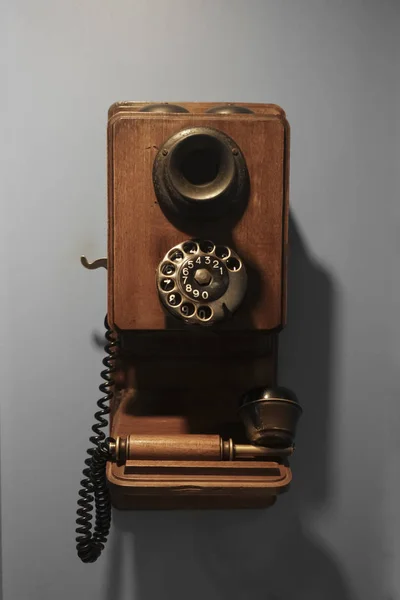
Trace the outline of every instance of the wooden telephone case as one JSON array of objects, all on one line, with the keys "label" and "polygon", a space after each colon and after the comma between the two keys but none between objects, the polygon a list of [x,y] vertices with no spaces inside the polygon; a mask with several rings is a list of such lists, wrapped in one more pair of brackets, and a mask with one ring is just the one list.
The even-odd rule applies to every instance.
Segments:
[{"label": "wooden telephone case", "polygon": [[[161,448],[173,437],[175,451],[170,455],[145,453],[143,458],[107,464],[107,474],[113,506],[121,509],[144,508],[214,508],[263,507],[273,504],[278,494],[286,490],[291,480],[287,454],[272,449],[269,456],[247,460],[191,459],[191,440],[204,441],[216,435],[240,445],[248,442],[238,411],[240,399],[249,389],[276,385],[278,334],[285,324],[288,217],[289,127],[283,109],[271,104],[239,104],[216,107],[216,103],[179,103],[176,113],[173,105],[156,105],[138,102],[115,103],[108,112],[108,322],[119,335],[120,345],[111,411],[111,436],[150,440]],[[221,217],[204,219],[170,216],[161,205],[154,186],[154,162],[163,145],[173,136],[188,128],[210,128],[227,135],[241,151],[247,167],[249,184],[244,208],[233,216],[228,209]],[[176,245],[191,239],[209,240],[231,248],[240,256],[247,269],[247,288],[243,301],[231,318],[212,327],[191,326],[167,313],[156,292],[155,273],[165,254]]]}]

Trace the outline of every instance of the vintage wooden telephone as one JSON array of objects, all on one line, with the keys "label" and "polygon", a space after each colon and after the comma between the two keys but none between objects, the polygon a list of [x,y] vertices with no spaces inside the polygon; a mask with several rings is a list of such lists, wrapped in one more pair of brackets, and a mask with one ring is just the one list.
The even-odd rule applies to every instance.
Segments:
[{"label": "vintage wooden telephone", "polygon": [[[81,263],[92,269],[102,266],[108,269],[108,313],[102,391],[92,437],[78,502],[77,552],[83,562],[94,562],[101,553],[110,528],[111,504],[120,509],[151,508],[245,508],[270,506],[292,481],[288,458],[292,454],[295,428],[302,409],[293,393],[276,385],[278,335],[285,323],[289,155],[289,127],[282,109],[272,104],[216,104],[202,103],[162,104],[123,102],[110,107],[108,122],[108,258],[89,263],[84,256]],[[104,434],[109,412],[111,438]],[[91,524],[94,501],[95,523]]]}]

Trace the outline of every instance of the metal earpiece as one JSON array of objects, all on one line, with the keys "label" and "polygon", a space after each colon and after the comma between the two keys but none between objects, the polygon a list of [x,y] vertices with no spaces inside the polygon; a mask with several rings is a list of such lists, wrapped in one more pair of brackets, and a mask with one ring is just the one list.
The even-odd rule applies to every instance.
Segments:
[{"label": "metal earpiece", "polygon": [[286,388],[280,387],[266,388],[256,388],[245,394],[242,398],[239,411],[240,416],[245,428],[247,437],[251,444],[274,447],[287,447],[292,445],[295,437],[297,423],[302,413],[302,409],[295,394]]}]

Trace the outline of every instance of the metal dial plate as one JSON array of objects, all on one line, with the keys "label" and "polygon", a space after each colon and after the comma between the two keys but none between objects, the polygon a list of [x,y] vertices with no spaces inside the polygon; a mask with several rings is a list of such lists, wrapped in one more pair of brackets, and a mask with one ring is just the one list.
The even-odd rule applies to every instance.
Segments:
[{"label": "metal dial plate", "polygon": [[157,272],[157,287],[161,301],[170,313],[190,324],[196,324],[207,326],[230,316],[237,308],[242,300],[245,293],[247,280],[246,272],[243,262],[235,252],[226,246],[219,246],[208,240],[187,240],[169,250],[159,265]]}]

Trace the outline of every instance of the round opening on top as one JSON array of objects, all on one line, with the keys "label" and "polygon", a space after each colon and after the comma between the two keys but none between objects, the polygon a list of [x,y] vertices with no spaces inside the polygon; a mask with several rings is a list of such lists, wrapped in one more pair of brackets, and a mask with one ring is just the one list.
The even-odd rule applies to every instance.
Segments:
[{"label": "round opening on top", "polygon": [[190,151],[183,158],[180,167],[183,177],[190,183],[194,185],[203,185],[214,181],[218,174],[221,164],[221,157],[219,152],[214,148],[198,148]]},{"label": "round opening on top", "polygon": [[235,179],[236,172],[234,159],[229,144],[219,137],[206,133],[197,133],[193,132],[177,142],[170,152],[168,169],[170,180],[175,189],[187,200],[212,200],[225,193]]}]

